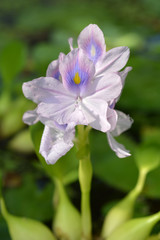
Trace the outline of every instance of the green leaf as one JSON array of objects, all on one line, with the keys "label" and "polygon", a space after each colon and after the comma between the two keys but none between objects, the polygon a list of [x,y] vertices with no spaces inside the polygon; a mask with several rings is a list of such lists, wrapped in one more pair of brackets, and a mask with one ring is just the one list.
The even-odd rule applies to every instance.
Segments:
[{"label": "green leaf", "polygon": [[[52,207],[53,185],[52,183],[45,182],[44,179],[35,179],[32,174],[24,174],[22,178],[22,183],[16,187],[6,189],[4,196],[9,210],[12,214],[21,216],[25,216],[29,218],[33,218],[38,220],[41,221],[48,221],[52,218],[53,214]],[[40,208],[40,206],[44,206]],[[30,198],[27,197],[30,196]]]},{"label": "green leaf", "polygon": [[[142,114],[142,115],[148,112],[159,112],[160,107],[159,109],[160,96],[159,91],[160,87],[159,74],[159,61],[150,61],[150,59],[142,55],[140,56],[134,56],[132,53],[132,56],[129,61],[128,65],[133,67],[133,70],[128,74],[124,89],[122,95],[118,104],[122,109],[129,109],[131,113],[131,109],[137,112],[139,111],[139,115]],[[146,116],[145,117],[145,121],[147,121],[148,120]]]},{"label": "green leaf", "polygon": [[112,47],[123,46],[127,46],[132,49],[135,49],[143,46],[143,43],[144,41],[140,35],[136,33],[132,32],[128,33],[122,35],[122,34],[116,37],[112,38],[111,44],[112,42]]},{"label": "green leaf", "polygon": [[1,210],[2,214],[5,219],[7,223],[12,240],[45,240],[43,239],[51,240],[55,240],[55,238],[50,230],[43,224],[42,223],[32,219],[17,217],[8,213],[3,199],[1,197],[0,202]]},{"label": "green leaf", "polygon": [[160,151],[154,147],[144,147],[144,146],[136,149],[135,154],[135,160],[138,167],[141,171],[142,169],[145,170],[147,172],[151,171],[159,166],[160,162]]},{"label": "green leaf", "polygon": [[29,152],[33,152],[34,149],[32,140],[31,139],[30,133],[28,129],[26,129],[24,130],[19,133],[17,133],[15,137],[11,139],[11,142],[10,140],[8,146],[13,150],[15,150],[21,152],[27,153]]},{"label": "green leaf", "polygon": [[149,147],[153,147],[159,149],[160,149],[160,128],[156,127],[148,126],[146,126],[142,128],[141,133],[141,137],[143,145],[144,146],[147,148]]},{"label": "green leaf", "polygon": [[8,109],[7,109],[5,114],[1,120],[1,134],[3,137],[7,137],[15,133],[23,127],[24,125],[22,118],[23,115],[26,109],[30,108],[33,104],[30,102],[26,101],[26,99],[22,97],[17,98],[19,99],[13,100],[12,100]]},{"label": "green leaf", "polygon": [[[48,165],[45,160],[41,155],[39,152],[39,148],[44,126],[40,123],[40,122],[36,124],[31,126],[30,128],[31,132],[31,135],[35,149],[36,153],[44,168],[50,177],[53,179],[56,177],[60,179],[66,184],[73,180],[74,181],[78,179],[78,161],[76,158],[75,150],[74,147],[64,156],[57,161],[54,165]],[[76,173],[77,171],[77,175]],[[67,182],[66,180],[67,178]]]},{"label": "green leaf", "polygon": [[10,88],[7,86],[11,86],[11,82],[15,77],[16,75],[20,73],[20,72],[23,68],[25,64],[26,58],[26,46],[21,42],[20,42],[16,41],[18,42],[13,42],[9,44],[2,50],[0,58],[0,69],[2,76],[2,78],[4,82],[4,86],[8,88],[6,89]]}]

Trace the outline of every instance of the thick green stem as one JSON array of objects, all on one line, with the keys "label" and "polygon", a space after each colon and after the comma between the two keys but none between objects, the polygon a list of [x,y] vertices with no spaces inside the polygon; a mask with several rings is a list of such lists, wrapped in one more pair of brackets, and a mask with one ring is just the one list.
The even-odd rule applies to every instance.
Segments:
[{"label": "thick green stem", "polygon": [[88,148],[89,143],[88,136],[89,129],[88,128],[84,129],[84,126],[78,126],[78,139],[77,144],[78,152],[77,154],[80,159],[79,162],[79,178],[81,193],[81,208],[82,228],[82,239],[85,240],[89,240],[91,239],[92,225],[91,217],[90,200],[90,195],[92,176],[92,165],[90,160],[90,156]]},{"label": "thick green stem", "polygon": [[91,234],[92,228],[91,219],[90,202],[90,193],[88,192],[84,193],[82,193],[81,203],[82,219],[82,228],[83,232],[82,239],[86,240],[90,240],[91,238]]},{"label": "thick green stem", "polygon": [[92,178],[92,166],[89,158],[84,159],[80,160],[79,167],[79,179],[81,191],[81,206],[82,228],[82,232],[83,238],[81,239],[89,240],[91,239],[92,223],[91,218],[90,199],[91,180]]}]

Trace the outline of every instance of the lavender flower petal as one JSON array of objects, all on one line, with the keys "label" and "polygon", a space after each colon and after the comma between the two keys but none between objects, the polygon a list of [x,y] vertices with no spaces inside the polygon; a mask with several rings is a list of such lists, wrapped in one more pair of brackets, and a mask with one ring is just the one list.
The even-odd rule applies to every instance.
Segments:
[{"label": "lavender flower petal", "polygon": [[118,143],[113,137],[110,132],[107,132],[107,134],[108,142],[111,148],[116,154],[119,158],[122,158],[127,157],[131,155],[127,149],[126,151],[126,149],[123,145]]},{"label": "lavender flower petal", "polygon": [[112,132],[113,137],[114,136],[118,136],[122,133],[130,128],[133,122],[133,118],[132,120],[129,115],[127,115],[120,111],[116,111],[118,115],[118,119],[117,124],[115,128]]},{"label": "lavender flower petal", "polygon": [[38,122],[39,120],[38,114],[37,113],[37,109],[33,109],[35,110],[28,111],[24,113],[23,118],[24,123],[29,124],[27,125],[32,125]]},{"label": "lavender flower petal", "polygon": [[73,143],[72,141],[74,138],[74,129],[75,128],[64,131],[62,131],[57,128],[50,128],[47,126],[45,126],[41,141],[40,148],[40,152],[41,154],[45,159],[48,164],[54,164],[58,159],[64,155],[73,147]]},{"label": "lavender flower petal", "polygon": [[105,55],[101,61],[98,61],[96,67],[96,75],[103,75],[108,73],[109,72],[117,72],[123,68],[126,64],[128,60],[130,52],[128,47],[117,47],[112,49],[108,51],[107,51]]},{"label": "lavender flower petal", "polygon": [[78,38],[78,44],[79,48],[83,50],[89,59],[93,61],[95,63],[100,60],[100,59],[103,55],[105,53],[106,49],[105,41],[103,33],[98,26],[94,24],[90,24],[90,25],[83,29]]}]

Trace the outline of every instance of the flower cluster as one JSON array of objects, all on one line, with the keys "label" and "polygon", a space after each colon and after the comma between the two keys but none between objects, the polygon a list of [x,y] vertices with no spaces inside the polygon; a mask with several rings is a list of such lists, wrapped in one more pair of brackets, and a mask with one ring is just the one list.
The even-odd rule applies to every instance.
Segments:
[{"label": "flower cluster", "polygon": [[46,77],[42,77],[23,84],[23,92],[26,98],[30,99],[37,104],[36,109],[25,113],[23,117],[24,122],[31,125],[40,120],[45,126],[41,141],[40,152],[48,164],[54,164],[58,159],[69,151],[73,146],[73,142],[75,134],[75,125],[89,125],[95,129],[106,133],[110,147],[116,152],[117,156],[122,157],[130,156],[130,152],[126,150],[123,145],[117,143],[113,136],[118,135],[130,127],[132,122],[128,116],[121,112],[115,110],[115,105],[119,98],[124,84],[125,78],[132,67],[126,67],[123,71],[119,72],[127,63],[129,56],[129,49],[126,47],[120,47],[114,48],[106,52],[106,48],[104,35],[96,24],[91,24],[83,29],[78,38],[78,47],[73,49],[73,39],[69,39],[70,51],[67,55],[60,53],[59,58],[50,63],[47,70]]}]

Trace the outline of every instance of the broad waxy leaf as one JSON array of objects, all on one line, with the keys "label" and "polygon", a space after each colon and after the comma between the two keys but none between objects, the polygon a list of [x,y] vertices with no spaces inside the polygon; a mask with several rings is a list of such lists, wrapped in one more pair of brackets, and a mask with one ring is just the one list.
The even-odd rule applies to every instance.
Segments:
[{"label": "broad waxy leaf", "polygon": [[33,148],[34,149],[32,141],[30,135],[30,131],[29,133],[28,129],[26,129],[16,135],[9,143],[9,146],[12,150],[13,149],[17,151],[26,153],[29,152],[33,152]]},{"label": "broad waxy leaf", "polygon": [[136,163],[139,169],[143,169],[148,172],[158,167],[160,163],[160,151],[157,149],[153,147],[147,147],[149,148],[143,147],[136,149],[135,158]]},{"label": "broad waxy leaf", "polygon": [[18,73],[23,69],[26,59],[26,49],[25,45],[21,42],[17,42],[19,41],[15,42],[12,42],[9,44],[2,50],[0,58],[0,71],[2,75],[2,78],[4,82],[4,86],[8,87],[9,86],[11,85],[11,82]]},{"label": "broad waxy leaf", "polygon": [[[32,218],[41,221],[48,221],[52,218],[53,214],[53,209],[52,202],[53,192],[54,188],[52,183],[47,180],[48,179],[34,177],[32,174],[25,174],[21,177],[22,176],[16,176],[15,174],[15,180],[12,176],[12,183],[17,180],[17,186],[7,188],[4,194],[5,199],[8,209],[13,215],[24,216],[28,218]],[[43,204],[43,207],[39,207],[42,206]]]}]

